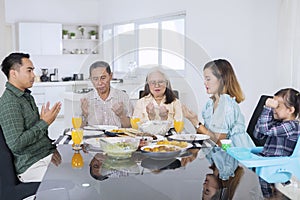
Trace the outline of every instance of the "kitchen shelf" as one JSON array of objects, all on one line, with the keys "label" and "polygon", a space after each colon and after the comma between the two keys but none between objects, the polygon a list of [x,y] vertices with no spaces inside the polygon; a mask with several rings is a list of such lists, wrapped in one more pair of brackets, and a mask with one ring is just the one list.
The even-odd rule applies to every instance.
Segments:
[{"label": "kitchen shelf", "polygon": [[[63,24],[63,30],[67,30],[69,35],[67,39],[62,36],[62,42],[63,54],[78,55],[80,55],[99,54],[99,41],[100,43],[99,36],[99,26],[97,25],[76,24]],[[91,30],[95,30],[97,32],[96,39],[91,39],[89,33]],[[75,33],[75,38],[70,38],[70,33]],[[82,32],[80,31],[81,27],[84,31]]]}]

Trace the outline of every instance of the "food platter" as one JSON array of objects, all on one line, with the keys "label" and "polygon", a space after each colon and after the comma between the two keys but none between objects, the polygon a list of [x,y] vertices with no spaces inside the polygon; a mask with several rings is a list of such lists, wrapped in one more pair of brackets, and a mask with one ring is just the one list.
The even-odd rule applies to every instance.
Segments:
[{"label": "food platter", "polygon": [[171,138],[169,139],[180,141],[193,142],[197,142],[209,139],[210,137],[210,136],[203,134],[176,134],[168,137]]},{"label": "food platter", "polygon": [[[182,150],[182,149],[176,146],[172,145],[151,145],[147,146],[141,147],[141,152],[146,156],[152,159],[157,160],[165,160],[175,158],[181,154]],[[163,149],[157,151],[153,149]],[[153,150],[155,151],[152,151]]]}]

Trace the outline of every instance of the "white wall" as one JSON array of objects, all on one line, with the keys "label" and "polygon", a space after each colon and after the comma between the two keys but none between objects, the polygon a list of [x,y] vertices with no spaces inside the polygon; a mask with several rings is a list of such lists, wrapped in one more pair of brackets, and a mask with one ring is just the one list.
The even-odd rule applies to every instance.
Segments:
[{"label": "white wall", "polygon": [[[2,58],[6,57],[9,52],[10,52],[12,47],[11,36],[11,31],[10,27],[6,25],[5,20],[5,15],[4,17],[5,9],[5,4],[4,0],[0,0],[0,45],[0,57],[1,61],[0,61],[1,63],[3,59]],[[4,86],[7,79],[1,70],[0,75],[0,96],[1,96],[4,90],[5,86]]]},{"label": "white wall", "polygon": [[[141,18],[146,18],[181,11],[186,11],[186,33],[188,37],[187,56],[191,62],[195,65],[202,71],[203,64],[208,60],[205,55],[205,51],[211,59],[222,58],[228,59],[233,65],[247,100],[240,105],[247,121],[251,115],[258,99],[261,94],[272,94],[281,87],[277,82],[278,77],[272,75],[272,72],[279,72],[283,70],[277,63],[277,28],[280,0],[246,0],[242,1],[236,0],[197,0],[199,1],[189,0],[184,1],[178,0],[156,0],[148,1],[128,0],[126,1],[114,0],[107,1],[101,0],[101,7],[106,8],[101,10],[100,17],[100,22],[102,25],[128,21]],[[198,86],[201,100],[207,99],[203,89],[203,82],[201,78],[191,83]],[[186,74],[192,75],[194,73],[190,73],[188,68]],[[203,48],[204,52],[194,50]],[[288,82],[288,80],[283,80],[283,82]]]},{"label": "white wall", "polygon": [[[14,23],[18,21],[41,21],[71,23],[97,23],[102,25],[167,14],[182,11],[186,11],[186,32],[189,41],[186,48],[187,58],[190,62],[200,70],[200,75],[195,74],[193,68],[189,67],[185,73],[189,77],[193,76],[192,87],[194,92],[198,92],[197,97],[201,105],[197,107],[199,112],[207,97],[204,91],[202,78],[201,77],[203,64],[209,60],[219,58],[226,58],[232,63],[235,69],[239,80],[246,96],[246,101],[240,105],[245,115],[247,120],[250,116],[258,98],[262,94],[272,94],[279,89],[282,85],[290,83],[288,75],[279,84],[278,80],[282,71],[287,70],[277,64],[278,53],[277,42],[277,28],[280,0],[246,0],[242,1],[236,0],[229,0],[225,1],[221,0],[188,0],[184,1],[178,0],[154,0],[150,1],[128,0],[124,1],[118,0],[112,0],[108,1],[100,0],[88,0],[84,1],[78,0],[50,0],[41,2],[37,0],[20,1],[16,0],[6,0],[6,12],[5,14],[7,23]],[[37,57],[35,62],[40,66],[56,67],[61,64],[66,72],[71,67],[74,72],[79,71],[76,67],[84,62],[83,60],[78,61],[69,57],[65,60],[57,57],[46,57],[48,58]],[[274,77],[271,72],[277,72]]]},{"label": "white wall", "polygon": [[[12,36],[15,37],[15,23],[20,22],[55,22],[65,24],[99,24],[99,0],[84,0],[86,1],[78,0],[43,0],[45,1],[33,0],[22,1],[16,0],[5,0],[6,5],[5,12],[5,21],[10,24],[13,30]],[[31,55],[34,64],[37,69],[42,68],[49,68],[49,74],[53,68],[59,68],[59,78],[74,75],[72,74],[81,72],[82,65],[85,64],[89,65],[92,61],[84,55],[68,55],[60,56],[62,55],[54,56],[37,56]],[[36,70],[37,75],[41,75],[41,71]],[[15,49],[16,46],[13,39],[12,43]]]}]

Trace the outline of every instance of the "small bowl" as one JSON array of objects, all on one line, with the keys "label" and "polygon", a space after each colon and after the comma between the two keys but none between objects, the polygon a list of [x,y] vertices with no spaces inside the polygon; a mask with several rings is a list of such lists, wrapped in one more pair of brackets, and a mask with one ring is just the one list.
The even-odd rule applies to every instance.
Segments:
[{"label": "small bowl", "polygon": [[99,140],[101,149],[110,157],[113,157],[117,159],[123,159],[131,157],[132,152],[133,152],[137,150],[140,143],[140,140],[135,138],[123,137],[115,137],[111,138],[102,138]]}]

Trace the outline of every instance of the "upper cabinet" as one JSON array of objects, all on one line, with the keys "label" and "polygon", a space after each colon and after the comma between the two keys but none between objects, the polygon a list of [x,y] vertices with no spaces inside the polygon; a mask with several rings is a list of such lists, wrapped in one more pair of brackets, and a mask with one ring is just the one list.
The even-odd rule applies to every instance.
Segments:
[{"label": "upper cabinet", "polygon": [[74,24],[73,24],[71,25],[63,25],[62,34],[62,38],[63,54],[98,54],[99,52],[99,26],[97,25]]},{"label": "upper cabinet", "polygon": [[18,37],[18,50],[22,52],[26,52],[35,55],[62,55],[62,24],[56,23],[38,23],[22,22],[17,25],[18,31],[17,35]]}]

